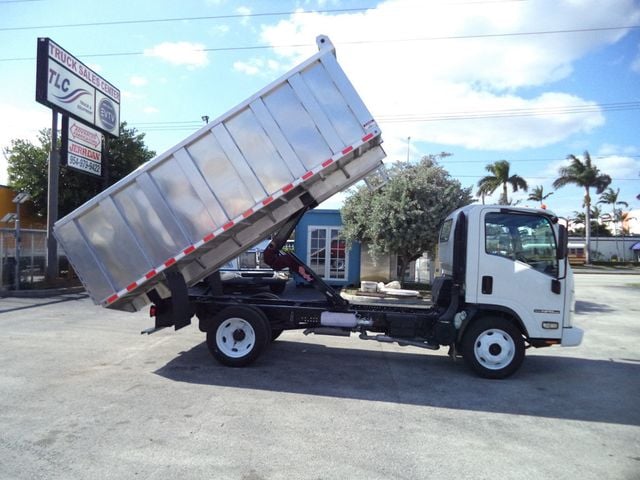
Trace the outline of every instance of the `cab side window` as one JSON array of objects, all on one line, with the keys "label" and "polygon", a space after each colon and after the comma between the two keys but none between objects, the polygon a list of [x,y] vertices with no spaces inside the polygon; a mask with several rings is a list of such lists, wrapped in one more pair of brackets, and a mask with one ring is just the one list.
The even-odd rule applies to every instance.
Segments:
[{"label": "cab side window", "polygon": [[440,231],[439,238],[439,242],[442,243],[446,243],[449,239],[452,227],[453,219],[449,218],[444,223]]},{"label": "cab side window", "polygon": [[488,213],[485,217],[485,250],[487,254],[508,258],[513,261],[527,264],[534,269],[554,277],[558,272],[558,262],[556,258],[556,241],[551,223],[546,217],[532,214],[506,213],[499,213]]}]

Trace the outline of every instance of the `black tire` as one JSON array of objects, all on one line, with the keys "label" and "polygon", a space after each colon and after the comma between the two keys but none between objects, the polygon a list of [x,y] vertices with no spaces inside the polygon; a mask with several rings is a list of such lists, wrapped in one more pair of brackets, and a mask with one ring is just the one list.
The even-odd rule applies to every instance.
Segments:
[{"label": "black tire", "polygon": [[507,319],[499,317],[488,316],[474,320],[465,333],[462,343],[462,353],[465,361],[470,368],[481,377],[492,379],[502,379],[508,377],[518,370],[524,359],[525,350],[523,337],[521,332],[515,324]]},{"label": "black tire", "polygon": [[258,309],[248,306],[232,306],[224,309],[214,317],[212,328],[207,332],[206,341],[210,352],[217,361],[224,365],[232,367],[244,367],[254,362],[265,348],[271,338],[271,331],[269,323],[263,313]]}]

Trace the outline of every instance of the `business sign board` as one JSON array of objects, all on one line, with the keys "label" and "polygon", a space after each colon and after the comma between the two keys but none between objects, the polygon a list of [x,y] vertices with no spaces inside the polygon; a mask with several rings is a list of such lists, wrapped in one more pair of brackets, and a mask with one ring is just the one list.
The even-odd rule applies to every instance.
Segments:
[{"label": "business sign board", "polygon": [[37,56],[36,101],[56,110],[62,111],[81,121],[93,126],[106,134],[114,136],[119,136],[120,114],[120,91],[115,87],[59,46],[49,38],[39,38]]},{"label": "business sign board", "polygon": [[68,167],[83,172],[98,176],[102,176],[102,133],[66,115],[63,115],[62,128],[62,142],[63,160]]}]

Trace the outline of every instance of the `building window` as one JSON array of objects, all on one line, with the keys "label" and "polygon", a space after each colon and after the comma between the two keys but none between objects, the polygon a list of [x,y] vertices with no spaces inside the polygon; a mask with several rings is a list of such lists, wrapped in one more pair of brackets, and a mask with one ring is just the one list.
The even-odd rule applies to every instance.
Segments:
[{"label": "building window", "polygon": [[314,271],[317,275],[326,280],[346,280],[348,277],[348,253],[346,247],[346,242],[340,235],[341,229],[336,227],[326,227],[310,226],[309,229],[307,259],[308,264]]}]

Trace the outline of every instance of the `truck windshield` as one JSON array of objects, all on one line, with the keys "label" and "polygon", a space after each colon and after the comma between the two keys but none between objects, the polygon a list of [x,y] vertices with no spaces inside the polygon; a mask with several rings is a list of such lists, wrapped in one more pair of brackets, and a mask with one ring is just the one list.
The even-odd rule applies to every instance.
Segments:
[{"label": "truck windshield", "polygon": [[558,262],[556,258],[557,245],[551,222],[545,217],[532,214],[506,213],[488,213],[485,217],[485,245],[486,253],[528,264],[534,269],[551,276],[556,276],[558,272]]}]

